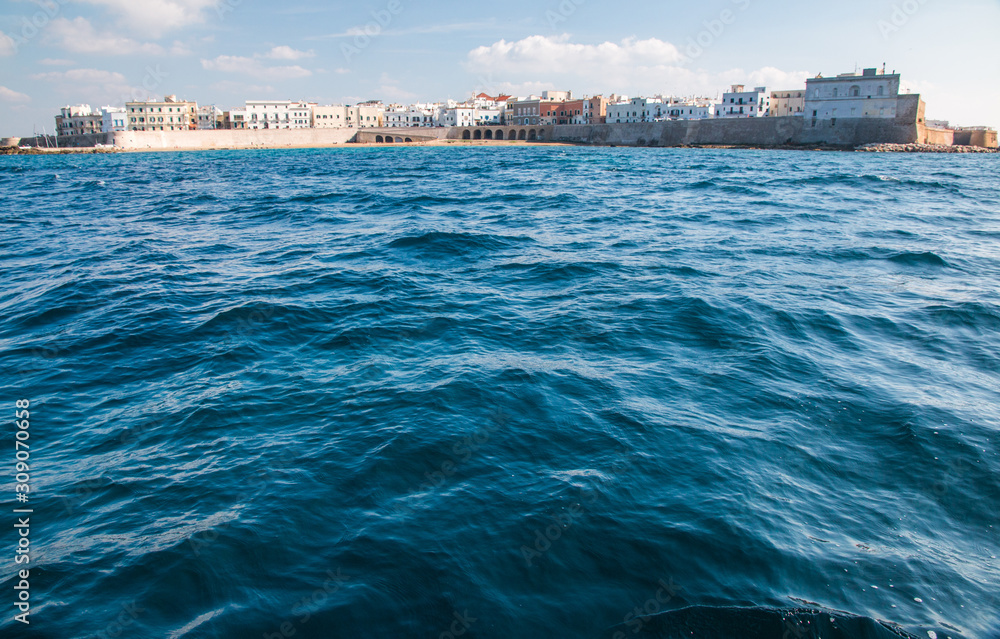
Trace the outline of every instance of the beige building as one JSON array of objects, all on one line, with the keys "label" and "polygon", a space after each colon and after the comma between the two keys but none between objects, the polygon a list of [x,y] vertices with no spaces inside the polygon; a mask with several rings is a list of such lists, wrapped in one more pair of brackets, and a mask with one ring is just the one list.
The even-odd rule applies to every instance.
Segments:
[{"label": "beige building", "polygon": [[162,102],[153,100],[126,103],[126,108],[128,119],[128,129],[134,131],[159,131],[194,130],[198,128],[198,110],[197,103],[177,99],[176,95],[167,95]]},{"label": "beige building", "polygon": [[353,117],[356,128],[371,128],[384,126],[384,117],[385,107],[381,102],[375,101],[371,101],[356,105],[353,109],[353,113],[349,112],[348,115]]},{"label": "beige building", "polygon": [[353,106],[337,105],[313,106],[310,122],[313,128],[373,128],[383,126],[384,118],[384,105],[379,102],[370,102]]},{"label": "beige building", "polygon": [[232,130],[243,130],[247,129],[248,114],[245,108],[243,109],[232,109],[223,113],[223,127],[221,128]]},{"label": "beige building", "polygon": [[770,110],[769,115],[773,117],[782,116],[803,116],[805,109],[805,89],[799,89],[797,90],[790,90],[774,91],[771,93]]},{"label": "beige building", "polygon": [[341,105],[325,105],[323,106],[314,106],[311,115],[311,127],[323,129],[338,128],[348,128],[348,107]]}]

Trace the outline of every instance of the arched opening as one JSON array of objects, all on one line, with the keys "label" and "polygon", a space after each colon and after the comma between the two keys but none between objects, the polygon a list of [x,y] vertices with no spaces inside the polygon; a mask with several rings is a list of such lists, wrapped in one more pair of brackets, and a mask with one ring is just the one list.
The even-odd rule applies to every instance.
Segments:
[{"label": "arched opening", "polygon": [[465,140],[470,140],[472,136],[471,137],[471,132],[468,130],[464,130],[462,135],[462,139]]},{"label": "arched opening", "polygon": [[384,143],[384,137],[381,135],[377,135],[375,139],[375,142],[378,143]]},{"label": "arched opening", "polygon": [[487,129],[485,132],[485,139],[488,140],[492,140],[493,138],[493,131]]},{"label": "arched opening", "polygon": [[395,142],[398,143],[403,143],[403,138],[398,136],[396,137],[395,138]]},{"label": "arched opening", "polygon": [[518,135],[518,139],[521,140],[526,140],[526,130],[521,129]]},{"label": "arched opening", "polygon": [[477,140],[481,140],[482,138],[482,131],[477,129],[474,134],[474,139]]},{"label": "arched opening", "polygon": [[533,141],[537,139],[537,135],[536,131],[533,129],[528,132],[528,140]]},{"label": "arched opening", "polygon": [[495,135],[495,139],[498,140],[504,140],[504,133],[502,130],[498,130]]},{"label": "arched opening", "polygon": [[545,138],[545,131],[543,130],[539,130],[538,135],[538,139],[540,140],[544,140]]},{"label": "arched opening", "polygon": [[859,97],[860,95],[860,87],[858,86],[852,86],[850,90],[850,96],[853,97]]},{"label": "arched opening", "polygon": [[838,97],[839,93],[839,92],[838,88],[834,88],[833,91],[833,97]]},{"label": "arched opening", "polygon": [[385,141],[386,144],[392,144],[393,142],[392,136],[386,136]]},{"label": "arched opening", "polygon": [[412,139],[408,137],[404,139],[406,143],[411,143],[412,141]]}]

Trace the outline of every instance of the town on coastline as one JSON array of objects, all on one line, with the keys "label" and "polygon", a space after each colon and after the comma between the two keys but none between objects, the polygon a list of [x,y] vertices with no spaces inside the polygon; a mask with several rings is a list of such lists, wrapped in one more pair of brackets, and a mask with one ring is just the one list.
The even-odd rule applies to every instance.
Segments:
[{"label": "town on coastline", "polygon": [[571,91],[549,91],[525,97],[479,94],[463,102],[388,104],[375,100],[353,105],[327,105],[291,100],[249,100],[237,108],[226,110],[169,95],[162,98],[127,102],[124,107],[105,106],[95,110],[86,104],[63,107],[55,119],[55,135],[3,139],[0,146],[49,148],[111,147],[120,149],[227,148],[322,146],[353,142],[391,144],[448,140],[535,141],[636,146],[696,146],[700,145],[876,147],[880,150],[944,150],[997,149],[997,132],[985,126],[951,127],[948,122],[924,120],[925,106],[919,95],[901,92],[900,75],[883,67],[825,77],[821,74],[807,80],[805,87],[779,90],[733,85],[718,98],[665,96],[631,97],[617,95],[576,98]]}]

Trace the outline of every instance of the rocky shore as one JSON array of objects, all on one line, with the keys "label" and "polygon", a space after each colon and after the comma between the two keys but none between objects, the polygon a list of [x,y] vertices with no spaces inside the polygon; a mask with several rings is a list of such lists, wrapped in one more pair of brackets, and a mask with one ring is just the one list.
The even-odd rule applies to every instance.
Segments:
[{"label": "rocky shore", "polygon": [[117,152],[120,150],[106,147],[100,148],[91,147],[85,148],[66,148],[62,149],[48,148],[39,148],[33,147],[23,148],[15,146],[0,146],[0,155],[41,155],[64,154],[79,154],[112,153]]},{"label": "rocky shore", "polygon": [[999,149],[990,149],[981,147],[969,146],[956,146],[917,144],[906,144],[877,143],[861,146],[855,151],[864,152],[887,153],[997,153]]}]

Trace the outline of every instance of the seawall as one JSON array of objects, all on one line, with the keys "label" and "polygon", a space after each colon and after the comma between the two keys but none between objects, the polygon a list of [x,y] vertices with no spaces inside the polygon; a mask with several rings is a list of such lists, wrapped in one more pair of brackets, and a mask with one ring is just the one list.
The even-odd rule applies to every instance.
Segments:
[{"label": "seawall", "polygon": [[261,130],[207,130],[152,132],[129,131],[110,134],[111,138],[110,144],[128,150],[231,149],[316,147],[342,145],[354,141],[357,131],[353,129],[294,129],[288,130],[265,129]]}]

